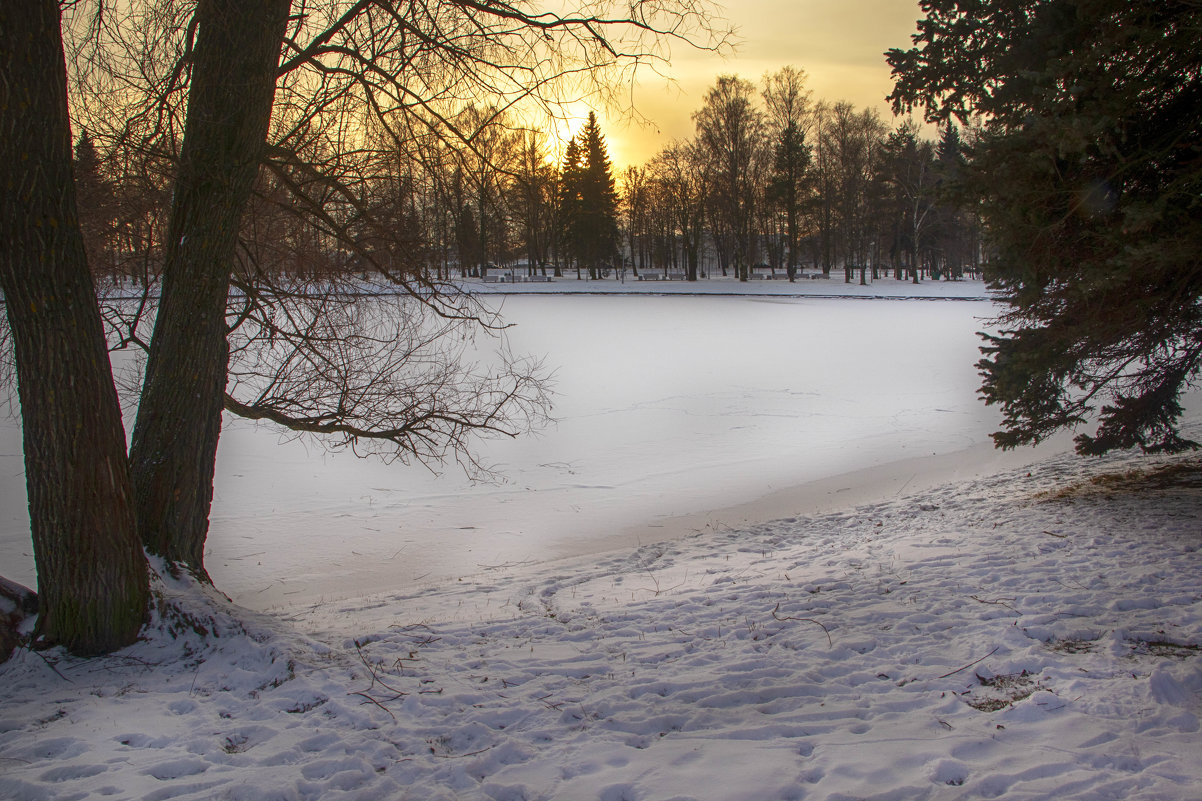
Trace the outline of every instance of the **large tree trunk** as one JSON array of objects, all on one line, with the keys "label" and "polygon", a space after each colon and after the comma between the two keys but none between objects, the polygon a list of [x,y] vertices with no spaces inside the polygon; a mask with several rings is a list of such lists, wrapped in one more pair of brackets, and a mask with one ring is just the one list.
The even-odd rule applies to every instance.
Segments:
[{"label": "large tree trunk", "polygon": [[207,579],[203,560],[228,364],[226,302],[240,223],[262,155],[273,102],[279,56],[289,0],[201,0],[197,9],[198,28],[181,159],[175,186],[161,297],[130,454],[140,533],[147,548]]},{"label": "large tree trunk", "polygon": [[22,417],[27,489],[40,602],[38,636],[80,654],[106,653],[134,641],[148,610],[148,574],[135,527],[120,410],[79,225],[72,171],[65,71],[57,0],[39,0],[30,3],[0,2],[0,280],[14,343]]}]

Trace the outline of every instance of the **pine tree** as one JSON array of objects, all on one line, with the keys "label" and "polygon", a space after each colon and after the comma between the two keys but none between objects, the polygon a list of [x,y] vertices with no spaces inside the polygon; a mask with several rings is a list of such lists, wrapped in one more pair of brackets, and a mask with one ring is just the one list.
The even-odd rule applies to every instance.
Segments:
[{"label": "pine tree", "polygon": [[94,273],[104,273],[105,257],[113,227],[114,217],[113,213],[114,199],[110,184],[102,177],[100,159],[94,143],[88,132],[84,130],[79,137],[75,146],[73,166],[80,225],[89,264]]},{"label": "pine tree", "polygon": [[575,177],[577,189],[572,232],[577,260],[586,266],[592,279],[600,278],[604,266],[616,255],[618,242],[617,208],[618,200],[612,166],[595,114],[590,111],[586,124],[576,138],[579,164]]},{"label": "pine tree", "polygon": [[940,197],[936,206],[936,224],[939,248],[944,268],[950,278],[957,279],[963,277],[963,268],[968,258],[967,230],[968,225],[955,189],[961,181],[966,162],[959,127],[951,121],[941,128],[940,138],[935,150],[937,182]]},{"label": "pine tree", "polygon": [[959,185],[978,201],[988,230],[988,275],[1004,306],[999,333],[985,337],[982,397],[1003,410],[1003,430],[993,436],[1000,448],[1035,442],[1062,428],[1096,424],[1095,434],[1077,436],[1077,449],[1086,454],[1139,445],[1146,451],[1177,451],[1198,446],[1179,434],[1180,394],[1194,384],[1202,355],[1202,52],[1197,45],[1202,9],[1196,2],[1167,0],[926,0],[915,48],[887,54],[897,80],[892,99],[898,112],[921,104],[932,122],[979,117],[989,121],[975,143]]}]

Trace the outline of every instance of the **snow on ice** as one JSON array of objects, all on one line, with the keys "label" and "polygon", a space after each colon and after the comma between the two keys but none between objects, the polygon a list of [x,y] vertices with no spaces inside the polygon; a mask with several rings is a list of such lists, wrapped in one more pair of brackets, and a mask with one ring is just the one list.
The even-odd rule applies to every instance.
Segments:
[{"label": "snow on ice", "polygon": [[[1120,455],[1088,460],[1047,450],[1003,463],[977,446],[989,417],[960,428],[906,427],[907,405],[891,400],[898,437],[879,427],[887,458],[865,460],[843,476],[748,452],[729,464],[776,476],[795,469],[808,486],[716,495],[714,506],[699,505],[686,475],[652,485],[683,537],[606,540],[605,552],[571,542],[496,547],[501,561],[458,572],[476,554],[426,566],[444,577],[280,595],[251,612],[255,584],[283,579],[256,558],[216,550],[240,606],[206,589],[163,576],[155,582],[163,600],[145,640],[111,657],[86,660],[23,651],[0,669],[0,798],[38,799],[595,799],[599,801],[717,801],[721,799],[1197,799],[1202,792],[1202,656],[1201,461]],[[395,526],[374,539],[337,526],[350,504],[314,505],[291,521],[319,538],[328,527],[366,550],[394,537],[406,506],[398,498],[370,520]],[[513,462],[537,488],[508,499],[557,493],[587,510],[563,521],[627,525],[566,485],[595,481]],[[243,519],[263,552],[295,549],[263,516]],[[851,425],[831,408],[792,415],[790,426],[828,419]],[[636,452],[634,478],[652,481],[658,464],[651,453]],[[635,479],[608,490],[646,513]],[[608,467],[581,451],[579,469],[603,477]],[[220,524],[233,531],[245,509],[234,503]],[[1188,434],[1202,436],[1202,416],[1191,410]],[[681,392],[680,404],[697,410],[697,393]],[[532,519],[558,507],[534,503]],[[321,469],[286,463],[283,473]],[[958,403],[956,390],[935,403]],[[738,511],[707,514],[722,503]]]}]

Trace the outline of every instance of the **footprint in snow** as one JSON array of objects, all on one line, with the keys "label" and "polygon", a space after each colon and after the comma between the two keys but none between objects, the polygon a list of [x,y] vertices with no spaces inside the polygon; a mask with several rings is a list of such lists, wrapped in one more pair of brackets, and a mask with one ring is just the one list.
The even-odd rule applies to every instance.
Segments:
[{"label": "footprint in snow", "polygon": [[144,773],[160,780],[171,780],[202,773],[210,767],[210,763],[197,759],[176,759],[163,762],[146,769]]},{"label": "footprint in snow", "polygon": [[42,773],[38,779],[45,782],[60,782],[92,777],[105,772],[108,768],[102,765],[68,765],[53,768]]}]

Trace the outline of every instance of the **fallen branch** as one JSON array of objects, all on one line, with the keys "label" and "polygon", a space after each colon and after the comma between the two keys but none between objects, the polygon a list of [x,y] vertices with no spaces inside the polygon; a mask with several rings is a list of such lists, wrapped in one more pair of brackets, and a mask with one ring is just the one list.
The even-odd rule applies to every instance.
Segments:
[{"label": "fallen branch", "polygon": [[450,759],[455,759],[468,757],[478,755],[486,752],[496,747],[495,745],[491,745],[476,751],[468,752],[461,754],[440,754],[432,751],[432,755],[437,758]]},{"label": "fallen branch", "polygon": [[772,615],[775,620],[783,622],[786,621],[796,621],[813,623],[823,630],[828,639],[828,646],[833,648],[833,642],[829,630],[820,622],[812,618],[785,616],[780,616],[778,613],[780,605],[778,602],[776,606],[772,611]]},{"label": "fallen branch", "polygon": [[984,599],[974,595],[969,595],[971,599],[984,604],[1005,606],[1018,614],[1018,610],[1006,601],[1015,601],[1017,598],[1001,598],[993,600]]},{"label": "fallen branch", "polygon": [[959,668],[936,678],[940,679],[947,678],[975,665],[983,661],[997,652],[1000,648],[1000,646],[996,647],[990,652],[982,657]]},{"label": "fallen branch", "polygon": [[39,650],[31,648],[30,651],[40,657],[50,670],[54,672],[58,676],[65,681],[69,683],[74,683],[72,680],[59,671],[57,667]]},{"label": "fallen branch", "polygon": [[562,706],[564,702],[549,702],[547,699],[553,696],[550,692],[547,695],[537,698],[544,706],[553,711],[562,711]]},{"label": "fallen branch", "polygon": [[359,658],[371,677],[371,683],[365,691],[354,691],[347,694],[356,695],[364,698],[388,712],[395,720],[395,716],[378,700],[368,694],[374,687],[378,685],[393,693],[392,697],[384,699],[389,702],[397,700],[408,695],[408,693],[393,687],[381,679],[376,670],[363,653],[360,642],[356,639],[354,645]]},{"label": "fallen branch", "polygon": [[347,694],[363,697],[367,701],[379,707],[391,716],[395,722],[395,716],[390,710],[377,700],[364,692],[354,691]]}]

